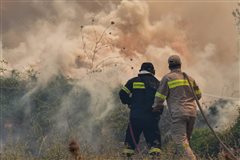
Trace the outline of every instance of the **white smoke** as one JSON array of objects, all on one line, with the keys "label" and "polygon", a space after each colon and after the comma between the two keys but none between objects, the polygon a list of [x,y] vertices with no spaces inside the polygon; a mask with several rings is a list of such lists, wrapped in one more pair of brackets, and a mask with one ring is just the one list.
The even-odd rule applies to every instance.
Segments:
[{"label": "white smoke", "polygon": [[[237,112],[240,106],[239,107],[240,102],[239,101],[233,102],[229,101],[231,102],[228,102],[225,106],[220,109],[218,115],[222,118],[217,118],[217,122],[214,126],[218,128],[218,130],[221,130],[228,129],[230,124],[231,127],[231,122],[234,122],[239,115],[239,113]],[[215,107],[219,108],[221,107],[217,106]],[[235,113],[234,111],[235,109]]]},{"label": "white smoke", "polygon": [[[96,121],[105,117],[114,106],[112,90],[126,82],[126,80],[137,74],[139,68],[142,62],[147,61],[152,61],[156,68],[158,79],[168,72],[167,63],[168,55],[177,54],[181,56],[183,63],[183,70],[193,76],[204,92],[209,92],[213,94],[239,97],[239,82],[236,68],[238,61],[224,62],[215,58],[219,51],[214,42],[206,42],[202,45],[198,47],[189,42],[192,37],[188,30],[187,24],[183,24],[185,18],[180,15],[168,14],[153,22],[150,18],[151,13],[147,2],[139,1],[127,1],[123,0],[118,4],[112,4],[96,13],[92,10],[88,10],[76,2],[58,1],[49,2],[48,12],[44,7],[37,7],[47,5],[35,0],[30,6],[37,10],[41,16],[37,16],[27,24],[28,30],[20,32],[16,26],[5,30],[4,35],[6,42],[3,41],[3,58],[9,62],[8,68],[23,71],[30,66],[39,72],[37,84],[35,88],[43,88],[54,77],[60,73],[71,78],[77,80],[76,87],[71,92],[63,101],[56,117],[59,127],[66,126],[66,119],[63,115],[71,109],[71,93],[79,92],[76,89],[83,88],[89,92],[90,104],[86,106],[91,116],[86,118],[86,122],[84,126],[87,131],[82,136],[91,139],[92,131],[92,127]],[[235,88],[223,92],[222,89],[225,84],[229,84],[228,88]],[[234,114],[236,109],[229,106],[229,115]],[[220,118],[220,122],[230,120]],[[80,114],[73,114],[76,116],[85,116]],[[197,43],[199,39],[192,40]],[[16,45],[11,47],[11,43]]]}]

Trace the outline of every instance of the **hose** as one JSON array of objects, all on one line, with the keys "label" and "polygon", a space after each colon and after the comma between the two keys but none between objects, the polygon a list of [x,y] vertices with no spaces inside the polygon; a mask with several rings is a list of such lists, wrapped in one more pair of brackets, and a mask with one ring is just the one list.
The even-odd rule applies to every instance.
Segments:
[{"label": "hose", "polygon": [[138,144],[137,144],[134,134],[133,129],[131,123],[131,121],[129,121],[129,129],[132,140],[139,154],[140,152],[141,154],[141,151]]},{"label": "hose", "polygon": [[141,158],[144,159],[144,158],[142,154],[139,146],[136,141],[133,130],[132,125],[130,119],[129,121],[129,125],[128,123],[129,126],[130,134],[134,144],[136,148],[138,153],[139,153]]},{"label": "hose", "polygon": [[211,126],[207,119],[205,115],[198,99],[194,91],[192,84],[190,82],[189,78],[186,73],[183,72],[184,78],[185,76],[189,84],[191,91],[192,92],[197,104],[202,116],[204,119],[209,128],[214,136],[219,142],[222,146],[231,156],[233,160],[239,160],[232,152],[222,141],[217,135]]}]

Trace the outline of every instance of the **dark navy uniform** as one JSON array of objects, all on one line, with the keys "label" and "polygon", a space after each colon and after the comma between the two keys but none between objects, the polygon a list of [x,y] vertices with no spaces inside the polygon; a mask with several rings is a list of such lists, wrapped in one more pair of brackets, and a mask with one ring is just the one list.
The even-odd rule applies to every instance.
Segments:
[{"label": "dark navy uniform", "polygon": [[154,102],[155,94],[159,85],[159,81],[154,77],[154,73],[149,72],[148,70],[143,70],[147,67],[142,67],[138,76],[131,79],[127,82],[125,86],[123,86],[119,93],[120,98],[123,104],[127,104],[130,109],[130,115],[129,124],[126,133],[125,144],[129,147],[125,151],[133,154],[136,147],[136,144],[138,144],[141,133],[143,132],[144,136],[149,147],[154,151],[160,151],[161,142],[160,133],[158,125],[160,118],[160,112],[152,112],[152,106]]}]

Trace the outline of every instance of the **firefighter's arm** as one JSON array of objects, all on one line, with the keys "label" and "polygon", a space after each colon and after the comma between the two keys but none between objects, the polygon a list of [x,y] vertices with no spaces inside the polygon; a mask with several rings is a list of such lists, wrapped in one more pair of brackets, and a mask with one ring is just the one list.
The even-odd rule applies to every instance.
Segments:
[{"label": "firefighter's arm", "polygon": [[193,88],[196,95],[199,101],[199,98],[200,100],[202,96],[201,91],[199,88],[199,87],[195,81],[193,83]]},{"label": "firefighter's arm", "polygon": [[119,93],[120,99],[123,104],[131,105],[131,100],[132,88],[132,84],[131,80],[129,81],[123,86],[122,87]]},{"label": "firefighter's arm", "polygon": [[155,95],[154,103],[152,107],[153,109],[153,111],[157,111],[161,113],[163,112],[164,106],[163,104],[167,97],[169,92],[168,84],[167,83],[168,81],[166,77],[163,77],[163,78],[160,83],[159,87]]}]

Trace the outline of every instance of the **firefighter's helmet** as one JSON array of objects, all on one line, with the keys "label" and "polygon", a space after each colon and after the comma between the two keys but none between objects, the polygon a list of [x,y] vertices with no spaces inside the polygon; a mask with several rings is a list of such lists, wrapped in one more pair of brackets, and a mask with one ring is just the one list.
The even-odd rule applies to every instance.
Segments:
[{"label": "firefighter's helmet", "polygon": [[142,63],[140,70],[141,71],[145,70],[146,71],[151,72],[149,73],[155,74],[155,70],[153,64],[150,62],[146,62]]}]

